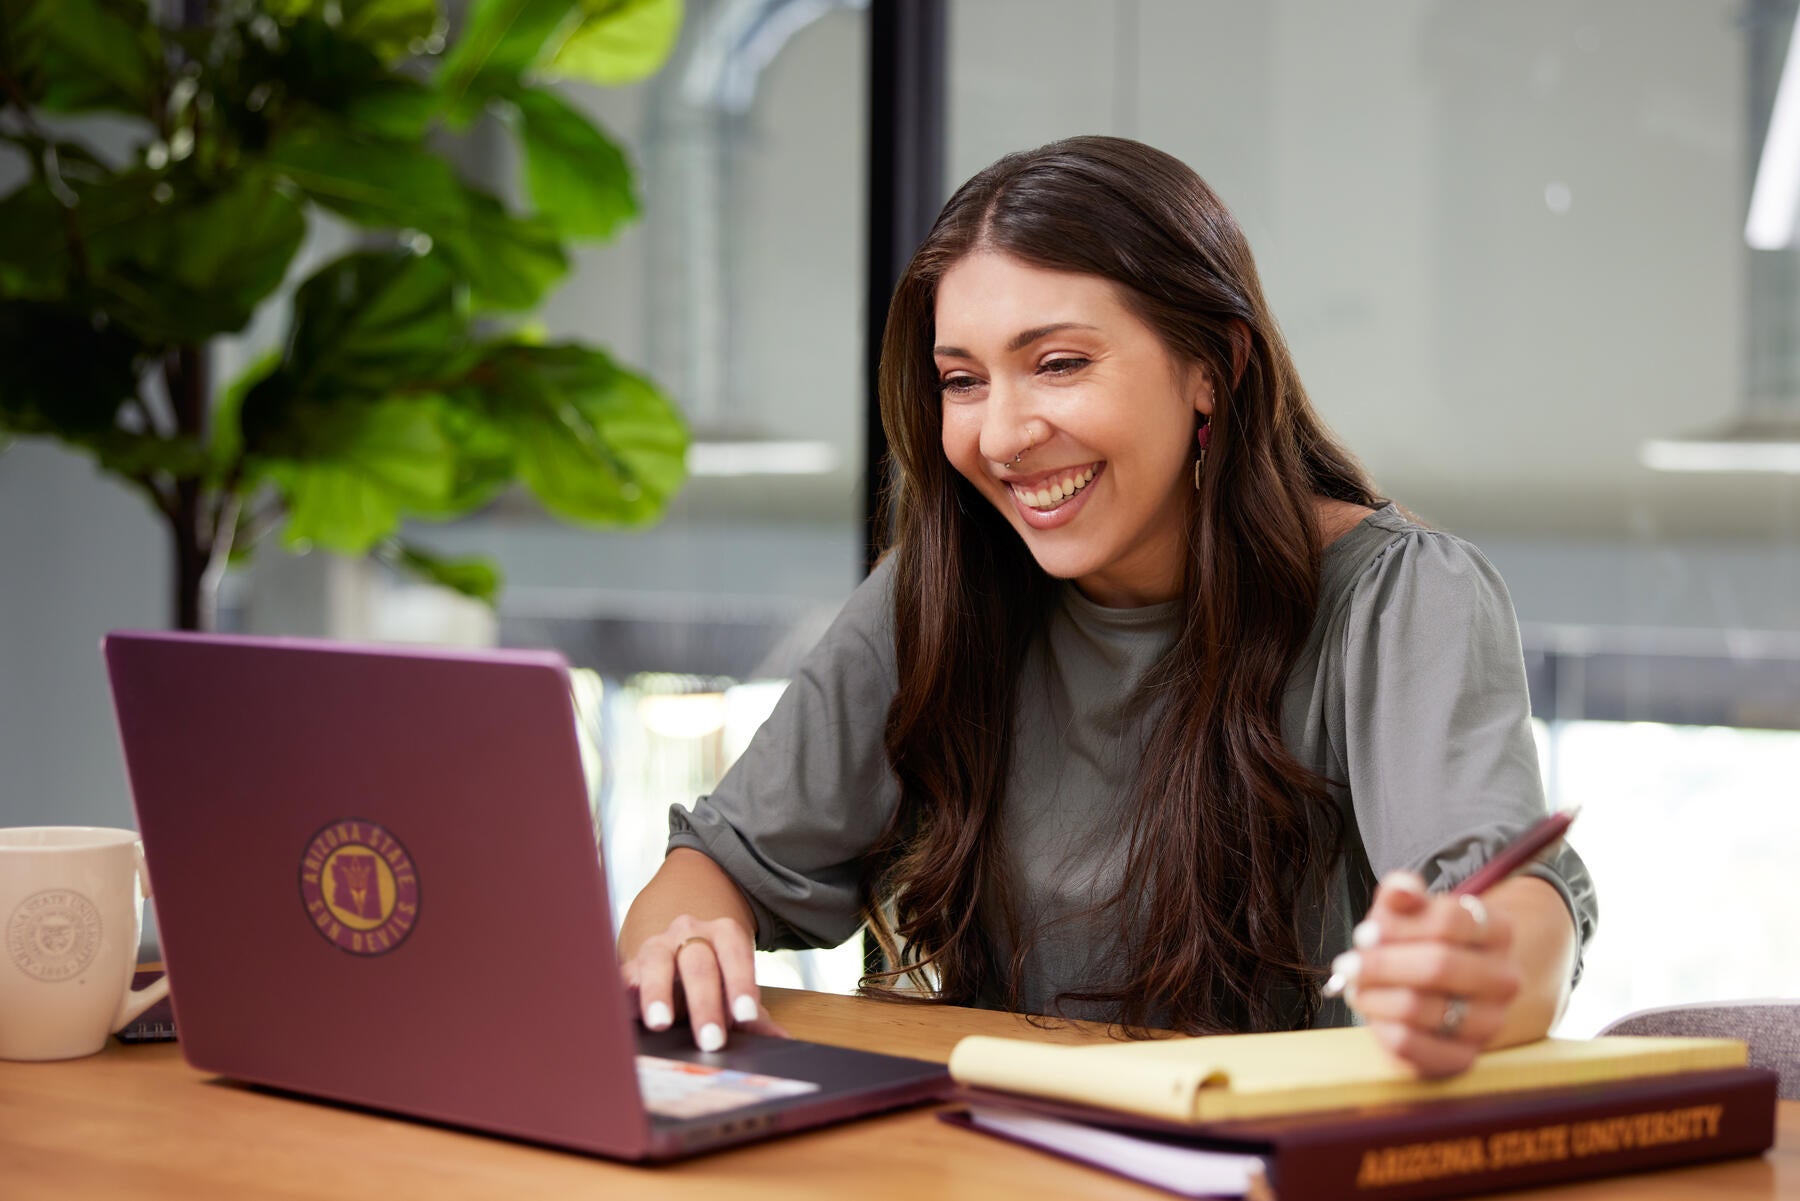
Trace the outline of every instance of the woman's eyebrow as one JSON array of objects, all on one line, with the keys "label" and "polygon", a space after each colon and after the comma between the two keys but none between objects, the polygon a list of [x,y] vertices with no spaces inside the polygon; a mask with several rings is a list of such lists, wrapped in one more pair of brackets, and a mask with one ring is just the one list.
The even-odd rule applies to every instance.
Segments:
[{"label": "woman's eyebrow", "polygon": [[[1028,329],[1016,334],[1007,344],[1005,350],[1010,353],[1018,351],[1051,334],[1070,329],[1094,330],[1099,328],[1088,324],[1075,322],[1058,322]],[[975,357],[960,347],[941,345],[934,347],[933,354],[939,357],[971,359]]]}]

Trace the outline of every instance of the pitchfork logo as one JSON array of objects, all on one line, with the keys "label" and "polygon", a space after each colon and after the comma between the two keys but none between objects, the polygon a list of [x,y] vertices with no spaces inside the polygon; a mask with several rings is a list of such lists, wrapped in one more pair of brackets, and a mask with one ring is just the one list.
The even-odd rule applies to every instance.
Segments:
[{"label": "pitchfork logo", "polygon": [[410,934],[418,919],[419,886],[416,868],[404,845],[387,829],[363,819],[346,819],[321,829],[309,842],[301,863],[301,895],[308,919],[323,937],[345,951],[359,955],[379,955],[396,949]]}]

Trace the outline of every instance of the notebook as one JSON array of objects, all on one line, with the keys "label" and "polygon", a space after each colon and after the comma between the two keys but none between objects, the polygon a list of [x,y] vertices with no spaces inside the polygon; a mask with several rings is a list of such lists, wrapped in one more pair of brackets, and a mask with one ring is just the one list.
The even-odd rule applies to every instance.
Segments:
[{"label": "notebook", "polygon": [[1445,1079],[1423,1080],[1378,1045],[1366,1027],[1345,1027],[1274,1033],[1182,1038],[1076,1047],[1046,1045],[1023,1040],[979,1036],[962,1039],[953,1051],[949,1070],[960,1085],[1114,1110],[1179,1123],[1267,1117],[1372,1105],[1432,1101],[1745,1065],[1747,1044],[1731,1039],[1614,1037],[1582,1040],[1547,1039],[1480,1055],[1469,1070]]},{"label": "notebook", "polygon": [[590,816],[565,663],[550,652],[424,650],[167,633],[113,633],[103,645],[183,1052],[193,1066],[241,1081],[616,1158],[662,1160],[934,1098],[949,1087],[942,1065],[736,1032],[723,1053],[698,1052],[688,1030],[643,1031],[619,975],[604,873]]}]

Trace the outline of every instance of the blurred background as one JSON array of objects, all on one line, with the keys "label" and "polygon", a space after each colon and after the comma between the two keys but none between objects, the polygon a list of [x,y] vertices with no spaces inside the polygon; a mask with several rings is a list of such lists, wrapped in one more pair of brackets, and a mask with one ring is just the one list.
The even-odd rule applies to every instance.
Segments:
[{"label": "blurred background", "polygon": [[[1722,430],[1800,427],[1800,256],[1746,245],[1745,219],[1794,22],[1794,0],[1375,0],[931,0],[688,0],[679,40],[662,70],[625,88],[562,90],[628,150],[644,214],[611,243],[582,251],[538,317],[547,336],[591,339],[662,386],[688,421],[688,480],[654,527],[610,532],[555,522],[518,492],[428,532],[445,554],[491,556],[508,581],[492,609],[360,559],[267,552],[223,581],[219,622],[227,630],[558,648],[586,670],[584,721],[600,754],[594,788],[616,900],[631,897],[660,861],[668,808],[707,792],[778,698],[783,680],[863,575],[867,551],[868,456],[881,450],[867,400],[868,305],[952,187],[1003,153],[1079,132],[1135,136],[1182,157],[1206,178],[1243,224],[1313,400],[1395,500],[1484,548],[1508,581],[1523,630],[1543,769],[1553,805],[1584,808],[1572,839],[1598,880],[1603,920],[1562,1032],[1581,1036],[1631,1009],[1686,1000],[1800,994],[1800,902],[1792,867],[1800,836],[1800,443],[1765,437],[1739,458],[1706,452]],[[167,535],[144,505],[80,454],[29,438],[0,453],[0,823],[131,824],[97,644],[106,629],[169,623]],[[855,944],[835,952],[764,957],[764,982],[849,990],[863,963]],[[464,171],[503,190],[519,171],[509,142],[475,136],[461,152]],[[276,329],[268,313],[216,350],[224,374],[264,353]]]}]

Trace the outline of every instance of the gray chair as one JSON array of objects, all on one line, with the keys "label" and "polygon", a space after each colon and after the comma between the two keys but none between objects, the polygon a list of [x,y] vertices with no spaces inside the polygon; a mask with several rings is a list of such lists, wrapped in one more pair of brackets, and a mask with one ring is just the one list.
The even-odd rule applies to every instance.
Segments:
[{"label": "gray chair", "polygon": [[1749,1066],[1775,1070],[1779,1076],[1778,1094],[1785,1099],[1800,1099],[1800,1000],[1792,1001],[1756,1001],[1703,1003],[1645,1010],[1621,1018],[1599,1032],[1603,1035],[1722,1037],[1745,1040],[1749,1048]]}]

